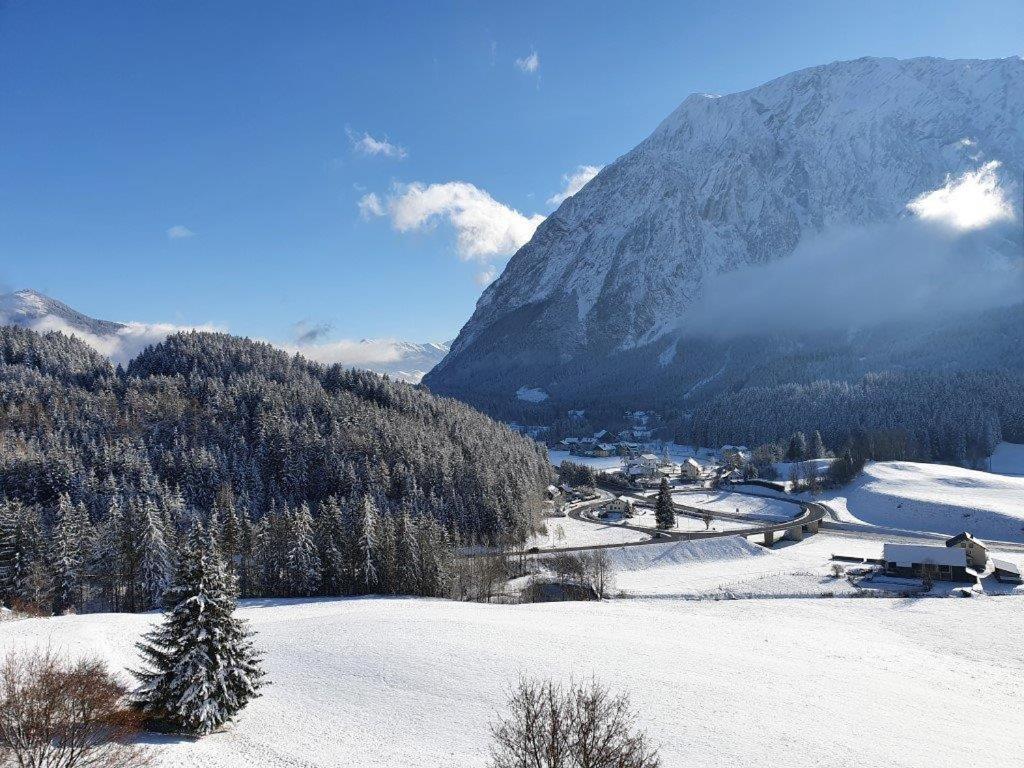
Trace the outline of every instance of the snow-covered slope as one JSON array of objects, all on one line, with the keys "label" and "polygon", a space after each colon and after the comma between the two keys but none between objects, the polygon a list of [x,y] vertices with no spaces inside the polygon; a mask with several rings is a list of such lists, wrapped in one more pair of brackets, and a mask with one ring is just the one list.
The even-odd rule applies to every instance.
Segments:
[{"label": "snow-covered slope", "polygon": [[[1011,765],[1024,748],[1024,732],[1019,726],[1019,680],[1024,671],[1019,645],[1024,619],[1016,598],[964,600],[768,600],[705,602],[648,600],[509,606],[408,599],[270,600],[249,602],[240,612],[258,633],[271,684],[230,729],[198,741],[154,738],[160,766],[198,768],[302,767],[462,768],[487,765],[488,725],[501,709],[507,687],[521,674],[580,679],[592,675],[617,691],[628,692],[641,715],[640,725],[660,747],[663,766],[769,768],[893,766],[916,768],[977,763],[979,749],[993,765]],[[98,614],[0,623],[0,652],[26,644],[104,656],[120,670],[138,663],[133,644],[156,615]]]},{"label": "snow-covered slope", "polygon": [[[429,387],[487,405],[489,400],[508,400],[524,380],[567,402],[599,390],[604,398],[650,386],[652,380],[668,380],[679,394],[699,386],[700,398],[743,377],[744,357],[757,352],[737,347],[731,361],[723,344],[705,348],[677,337],[710,277],[789,256],[803,239],[829,229],[875,225],[908,216],[908,203],[943,186],[948,179],[996,160],[1000,182],[1015,190],[1024,170],[1024,61],[1015,57],[988,61],[868,58],[804,69],[745,92],[725,96],[691,95],[639,146],[610,165],[552,214],[483,295],[445,360],[425,380]],[[1019,217],[1019,193],[1012,202]],[[850,353],[854,362],[868,352]]]},{"label": "snow-covered slope", "polygon": [[28,289],[0,295],[0,324],[18,325],[23,327],[35,329],[45,322],[55,320],[66,325],[70,329],[96,336],[115,335],[126,326],[119,323],[91,318],[73,309],[64,303],[33,290]]},{"label": "snow-covered slope", "polygon": [[1019,542],[1024,541],[1024,477],[1013,477],[945,465],[904,462],[879,462],[869,464],[861,475],[849,485],[834,494],[827,494],[821,499],[839,513],[841,519],[909,530],[934,532],[951,535],[967,529],[980,538]]}]

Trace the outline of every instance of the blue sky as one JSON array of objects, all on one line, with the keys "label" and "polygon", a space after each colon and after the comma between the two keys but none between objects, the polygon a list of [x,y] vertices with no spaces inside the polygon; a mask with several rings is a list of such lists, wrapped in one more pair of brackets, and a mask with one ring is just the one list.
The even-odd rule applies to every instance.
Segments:
[{"label": "blue sky", "polygon": [[742,90],[798,68],[861,55],[999,57],[1024,54],[1024,2],[761,2],[541,3],[227,2],[61,2],[10,0],[0,3],[0,287],[39,289],[97,317],[150,322],[211,323],[241,334],[282,341],[323,325],[322,339],[376,337],[436,340],[452,338],[471,313],[485,272],[500,268],[579,167],[604,165],[637,144],[690,93]]}]

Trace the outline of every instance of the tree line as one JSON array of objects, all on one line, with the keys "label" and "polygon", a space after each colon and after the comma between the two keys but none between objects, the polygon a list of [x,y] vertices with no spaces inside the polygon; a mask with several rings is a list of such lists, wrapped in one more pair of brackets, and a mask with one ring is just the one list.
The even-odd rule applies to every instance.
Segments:
[{"label": "tree line", "polygon": [[450,590],[456,545],[465,544],[508,545],[523,541],[534,528],[544,489],[553,477],[544,448],[462,404],[371,373],[319,365],[248,340],[210,333],[179,334],[144,352],[123,371],[74,338],[0,327],[0,601],[18,600],[42,610],[147,610],[157,605],[170,577],[179,542],[197,521],[215,536],[243,597],[391,593],[437,595]]}]

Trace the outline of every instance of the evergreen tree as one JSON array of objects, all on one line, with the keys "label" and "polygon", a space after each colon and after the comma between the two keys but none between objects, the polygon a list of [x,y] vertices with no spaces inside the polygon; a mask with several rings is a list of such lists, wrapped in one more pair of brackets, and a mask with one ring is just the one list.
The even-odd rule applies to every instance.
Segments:
[{"label": "evergreen tree", "polygon": [[291,545],[288,552],[286,570],[286,580],[290,596],[312,596],[318,592],[322,579],[320,559],[313,536],[313,522],[308,506],[302,503],[291,516]]},{"label": "evergreen tree", "polygon": [[659,529],[669,529],[675,527],[676,522],[674,508],[672,502],[671,492],[669,488],[667,478],[663,477],[659,489],[656,501],[655,512],[655,518],[656,524]]},{"label": "evergreen tree", "polygon": [[417,536],[417,528],[410,515],[407,505],[398,521],[396,536],[396,582],[394,591],[398,594],[411,595],[421,594],[421,571],[420,548]]},{"label": "evergreen tree", "polygon": [[356,587],[360,593],[371,594],[379,590],[380,584],[378,569],[379,558],[377,537],[379,517],[376,506],[369,495],[364,495],[361,512],[359,516],[355,540],[355,573]]},{"label": "evergreen tree", "polygon": [[139,543],[141,555],[138,576],[139,580],[138,591],[143,609],[150,609],[159,607],[173,576],[170,552],[166,542],[163,522],[158,509],[152,501],[147,499],[141,506],[142,514]]},{"label": "evergreen tree", "polygon": [[54,529],[51,558],[53,579],[53,613],[58,615],[81,608],[84,602],[85,568],[91,544],[91,529],[84,505],[71,503],[69,496],[65,493],[60,496]]},{"label": "evergreen tree", "polygon": [[815,459],[825,458],[828,453],[821,434],[819,430],[815,430],[812,435],[811,442],[809,448],[809,453],[808,458]]},{"label": "evergreen tree", "polygon": [[142,683],[135,700],[144,714],[168,728],[192,735],[204,735],[216,730],[240,712],[264,684],[260,654],[253,648],[252,635],[245,622],[232,616],[236,606],[236,589],[232,576],[227,572],[214,539],[197,523],[191,531],[179,557],[175,581],[167,593],[166,611],[162,624],[150,631],[137,646],[142,655],[145,667],[133,673]]},{"label": "evergreen tree", "polygon": [[787,461],[792,462],[802,461],[808,458],[808,448],[806,436],[803,432],[797,431],[791,437],[786,456]]}]

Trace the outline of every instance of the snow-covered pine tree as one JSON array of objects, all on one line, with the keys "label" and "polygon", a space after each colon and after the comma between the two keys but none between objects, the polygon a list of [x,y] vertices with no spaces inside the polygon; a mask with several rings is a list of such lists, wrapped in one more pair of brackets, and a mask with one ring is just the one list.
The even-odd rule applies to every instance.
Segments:
[{"label": "snow-covered pine tree", "polygon": [[21,566],[21,556],[18,539],[19,527],[20,506],[10,503],[5,500],[0,500],[0,606],[11,607],[13,601],[17,599],[17,591]]},{"label": "snow-covered pine tree", "polygon": [[313,522],[308,505],[302,503],[291,516],[291,533],[286,565],[286,580],[289,594],[293,596],[312,596],[318,592],[322,580],[321,563],[313,535]]},{"label": "snow-covered pine tree", "polygon": [[827,457],[827,451],[821,434],[819,430],[815,430],[812,435],[811,442],[810,442],[808,459],[819,459]]},{"label": "snow-covered pine tree", "polygon": [[88,554],[91,548],[91,527],[84,504],[72,504],[68,494],[64,493],[59,498],[51,550],[51,558],[53,582],[53,613],[59,615],[81,608],[84,601],[85,568]]},{"label": "snow-covered pine tree", "polygon": [[667,478],[662,477],[660,487],[656,501],[655,512],[655,520],[656,524],[659,529],[667,529],[672,528],[676,525],[674,507],[673,509],[671,493],[668,485]]},{"label": "snow-covered pine tree", "polygon": [[159,510],[153,501],[147,499],[142,505],[141,536],[139,540],[141,555],[139,566],[139,586],[138,591],[143,609],[152,609],[160,606],[165,592],[173,579],[173,570],[171,562],[171,553],[166,541],[163,521]]},{"label": "snow-covered pine tree", "polygon": [[166,611],[162,624],[151,630],[137,646],[143,656],[144,668],[133,673],[142,683],[134,699],[144,714],[162,728],[194,735],[203,735],[213,732],[237,715],[265,684],[260,655],[253,646],[252,635],[243,620],[235,618],[236,592],[233,577],[227,572],[213,537],[197,522],[180,549],[175,581],[166,594]]},{"label": "snow-covered pine tree", "polygon": [[410,514],[409,504],[405,504],[398,520],[396,535],[396,582],[394,591],[399,594],[410,595],[417,595],[421,593],[421,567],[417,527]]},{"label": "snow-covered pine tree", "polygon": [[119,499],[115,494],[109,497],[109,504],[106,516],[98,526],[91,553],[89,570],[94,586],[98,589],[101,603],[106,610],[119,611],[124,609],[123,593],[126,574],[125,559],[126,561],[124,519]]},{"label": "snow-covered pine tree", "polygon": [[356,551],[355,563],[356,571],[356,587],[359,593],[370,594],[377,592],[380,585],[378,569],[378,544],[377,540],[379,516],[376,506],[369,495],[364,495],[361,512],[357,519],[357,526],[355,543]]}]

